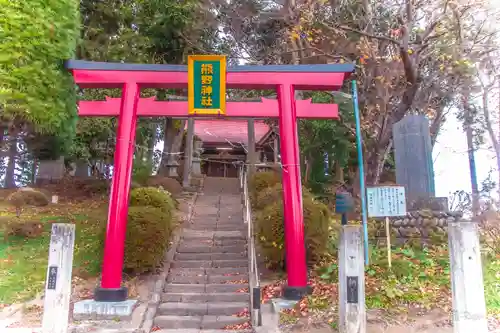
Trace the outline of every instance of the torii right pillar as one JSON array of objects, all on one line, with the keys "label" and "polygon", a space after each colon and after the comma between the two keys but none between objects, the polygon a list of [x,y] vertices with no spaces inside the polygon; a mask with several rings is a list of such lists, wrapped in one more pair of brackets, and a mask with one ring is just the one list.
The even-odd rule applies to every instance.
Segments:
[{"label": "torii right pillar", "polygon": [[[285,239],[285,258],[288,277],[288,283],[283,292],[283,298],[290,300],[300,300],[312,290],[308,284],[308,271],[306,255],[307,244],[305,239],[303,209],[301,176],[300,171],[300,154],[297,127],[297,113],[295,95],[295,89],[333,90],[341,88],[338,81],[335,86],[325,82],[316,81],[316,85],[312,83],[302,86],[292,83],[280,84],[276,86],[279,108],[279,119],[280,147],[282,170],[283,204]],[[345,71],[344,79],[349,75],[350,71]]]},{"label": "torii right pillar", "polygon": [[310,291],[307,285],[308,274],[307,274],[306,251],[304,232],[302,192],[300,169],[300,161],[295,100],[295,90],[293,86],[289,85],[281,85],[276,88],[280,110],[279,125],[281,152],[284,218],[285,228],[285,238],[286,264],[288,276],[288,285],[285,287],[283,296],[285,299],[296,300],[300,299]]}]

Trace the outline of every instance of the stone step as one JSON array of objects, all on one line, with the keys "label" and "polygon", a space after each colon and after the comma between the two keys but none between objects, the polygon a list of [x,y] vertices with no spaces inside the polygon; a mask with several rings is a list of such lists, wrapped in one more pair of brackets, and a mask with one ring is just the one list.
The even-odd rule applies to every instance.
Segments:
[{"label": "stone step", "polygon": [[189,230],[210,231],[230,231],[239,232],[247,230],[248,227],[242,222],[241,224],[216,224],[212,225],[200,224],[187,224],[186,223],[185,228]]},{"label": "stone step", "polygon": [[244,283],[248,283],[248,275],[244,274],[234,276],[216,275],[206,275],[202,274],[196,275],[186,275],[179,274],[175,275],[170,275],[166,278],[168,283],[179,284],[223,284],[231,283],[232,284],[236,283],[240,284]]},{"label": "stone step", "polygon": [[247,244],[247,240],[245,239],[235,239],[217,240],[216,238],[213,242],[213,245],[218,246],[224,246],[241,245],[245,245]]},{"label": "stone step", "polygon": [[199,269],[181,268],[171,268],[169,271],[169,275],[180,275],[188,276],[211,275],[216,275],[237,276],[243,274],[248,274],[248,268],[244,267],[228,267],[226,268],[208,268],[204,269],[200,268]]},{"label": "stone step", "polygon": [[203,252],[201,253],[176,253],[174,259],[177,260],[230,260],[247,259],[247,252],[235,253],[219,253]]},{"label": "stone step", "polygon": [[162,293],[162,302],[183,302],[190,303],[231,302],[250,302],[250,297],[249,293],[238,292],[212,293],[199,293],[188,292],[184,293]]},{"label": "stone step", "polygon": [[237,259],[233,260],[173,260],[171,268],[208,268],[215,267],[213,268],[234,267],[248,267],[248,260],[242,259]]},{"label": "stone step", "polygon": [[233,293],[238,292],[249,293],[249,287],[247,283],[243,284],[186,284],[166,283],[164,290],[167,293]]},{"label": "stone step", "polygon": [[211,330],[191,329],[162,329],[154,332],[161,333],[229,333],[227,332],[234,333],[253,333],[253,330],[248,329],[248,330],[219,330]]},{"label": "stone step", "polygon": [[196,217],[196,216],[190,220],[190,224],[199,225],[205,225],[209,226],[214,225],[228,225],[239,226],[244,224],[243,219],[243,215],[242,213],[237,216],[225,217],[222,216],[214,218],[200,217]]},{"label": "stone step", "polygon": [[166,316],[157,316],[154,320],[154,325],[159,327],[161,329],[165,328],[174,329],[223,329],[228,326],[231,325],[243,324],[249,321],[249,317],[223,316],[214,316],[210,315],[202,316],[174,316],[168,315]]},{"label": "stone step", "polygon": [[197,303],[169,302],[167,303],[162,303],[158,308],[157,313],[161,315],[190,316],[202,316],[206,315],[227,316],[232,316],[248,312],[249,303],[239,302]]},{"label": "stone step", "polygon": [[227,260],[213,260],[212,263],[214,268],[218,268],[231,267],[229,268],[236,267],[248,267],[248,260],[246,259],[235,259],[231,260],[229,259]]},{"label": "stone step", "polygon": [[246,236],[247,232],[237,231],[208,231],[184,229],[181,235],[182,238],[186,240],[189,239],[195,240],[200,239],[207,239],[224,240],[241,239],[246,240]]},{"label": "stone step", "polygon": [[246,245],[239,244],[239,245],[218,246],[202,245],[200,244],[196,245],[192,244],[188,244],[183,242],[178,246],[177,251],[179,253],[209,253],[207,252],[214,253],[240,253],[246,251]]},{"label": "stone step", "polygon": [[217,239],[205,237],[206,238],[183,238],[182,241],[183,244],[187,244],[201,246],[199,245],[216,246],[225,246],[242,245],[246,245],[248,240],[244,239]]}]

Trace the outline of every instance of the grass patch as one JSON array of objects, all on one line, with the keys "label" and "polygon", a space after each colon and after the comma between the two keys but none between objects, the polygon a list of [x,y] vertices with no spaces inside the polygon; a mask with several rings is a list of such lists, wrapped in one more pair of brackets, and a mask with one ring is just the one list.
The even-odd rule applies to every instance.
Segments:
[{"label": "grass patch", "polygon": [[[451,290],[449,257],[447,245],[424,248],[408,246],[393,247],[392,258],[392,269],[388,268],[387,252],[385,247],[378,248],[372,245],[370,249],[370,266],[366,268],[365,276],[366,298],[366,304],[368,308],[405,311],[412,306],[429,309],[434,308],[439,308],[450,311],[451,305]],[[500,259],[489,257],[483,259],[483,271],[487,308],[490,313],[500,313]],[[338,268],[335,256],[331,259],[329,264],[323,265],[317,272],[321,280],[330,283],[338,283]]]},{"label": "grass patch", "polygon": [[[44,230],[41,236],[29,239],[11,236],[7,241],[0,244],[0,303],[7,304],[24,301],[34,297],[44,289],[46,275],[51,226],[52,222],[71,223],[76,224],[76,236],[74,258],[74,275],[84,278],[97,275],[100,269],[102,258],[102,241],[99,237],[99,230],[106,215],[105,211],[100,209],[101,203],[89,202],[83,202],[79,204],[54,205],[44,209],[28,209],[22,214],[35,218],[44,223]],[[0,215],[9,216],[13,212],[8,210],[3,210]],[[0,238],[3,238],[3,229],[0,225]]]},{"label": "grass patch", "polygon": [[492,259],[494,258],[490,258],[485,262],[485,266],[483,270],[486,302],[487,308],[490,312],[500,314],[500,258]]}]

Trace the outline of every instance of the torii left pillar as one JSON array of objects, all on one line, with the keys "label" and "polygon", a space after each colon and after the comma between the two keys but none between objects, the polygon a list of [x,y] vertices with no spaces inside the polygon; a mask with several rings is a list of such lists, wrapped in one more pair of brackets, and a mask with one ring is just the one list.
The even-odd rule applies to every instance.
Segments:
[{"label": "torii left pillar", "polygon": [[108,215],[108,220],[104,250],[103,266],[101,283],[100,287],[96,288],[94,297],[96,301],[109,302],[120,302],[127,300],[128,292],[122,284],[122,275],[126,234],[126,229],[131,177],[132,172],[135,143],[137,116],[137,110],[140,93],[140,89],[137,83],[125,83],[123,87],[118,125],[116,146]]}]

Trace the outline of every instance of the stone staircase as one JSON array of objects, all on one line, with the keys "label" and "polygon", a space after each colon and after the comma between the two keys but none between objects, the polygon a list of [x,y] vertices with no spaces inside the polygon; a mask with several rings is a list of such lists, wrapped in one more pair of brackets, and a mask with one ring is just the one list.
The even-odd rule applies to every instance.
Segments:
[{"label": "stone staircase", "polygon": [[154,323],[155,327],[166,333],[172,332],[208,330],[228,330],[251,331],[249,313],[250,299],[248,279],[247,238],[247,227],[243,222],[241,199],[238,179],[218,178],[206,178],[204,184],[203,192],[198,195],[192,218],[184,227],[178,247],[169,271],[161,303],[157,311]]}]

